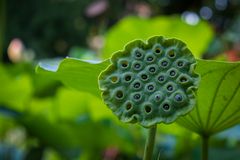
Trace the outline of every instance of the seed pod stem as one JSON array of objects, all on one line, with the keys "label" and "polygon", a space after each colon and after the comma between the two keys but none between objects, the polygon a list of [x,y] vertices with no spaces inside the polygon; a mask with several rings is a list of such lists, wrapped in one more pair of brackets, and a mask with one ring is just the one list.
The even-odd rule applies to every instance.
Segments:
[{"label": "seed pod stem", "polygon": [[153,151],[155,143],[155,138],[157,129],[157,125],[156,125],[152,126],[152,127],[148,129],[148,135],[145,145],[144,156],[143,160],[151,160],[152,158]]}]

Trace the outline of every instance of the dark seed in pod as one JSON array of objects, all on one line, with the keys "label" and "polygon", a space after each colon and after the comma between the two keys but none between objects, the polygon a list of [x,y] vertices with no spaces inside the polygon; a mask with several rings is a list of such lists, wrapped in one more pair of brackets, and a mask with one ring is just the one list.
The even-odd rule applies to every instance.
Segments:
[{"label": "dark seed in pod", "polygon": [[146,113],[150,113],[152,109],[151,108],[151,107],[147,105],[146,107],[145,105],[145,109]]},{"label": "dark seed in pod", "polygon": [[161,96],[160,95],[156,95],[155,98],[158,102],[161,98]]},{"label": "dark seed in pod", "polygon": [[124,63],[123,62],[122,67],[126,68],[124,67],[127,67],[127,65],[128,64]]},{"label": "dark seed in pod", "polygon": [[154,68],[156,67],[150,67],[149,70],[150,72],[154,73],[156,69]]},{"label": "dark seed in pod", "polygon": [[164,104],[163,107],[164,110],[169,110],[170,108],[169,104]]},{"label": "dark seed in pod", "polygon": [[138,63],[137,63],[133,66],[137,69],[138,69],[142,66]]},{"label": "dark seed in pod", "polygon": [[180,61],[176,64],[180,67],[184,66],[183,65],[183,62],[181,61]]},{"label": "dark seed in pod", "polygon": [[168,85],[167,88],[168,91],[172,91],[173,90],[173,86],[172,85]]},{"label": "dark seed in pod", "polygon": [[175,76],[176,72],[173,70],[171,71],[170,72],[170,76]]},{"label": "dark seed in pod", "polygon": [[134,99],[138,99],[137,100],[141,98],[141,95],[139,94],[135,94],[134,97]]},{"label": "dark seed in pod", "polygon": [[162,66],[166,67],[168,64],[168,62],[166,61],[162,61],[161,64]]},{"label": "dark seed in pod", "polygon": [[168,56],[172,58],[175,57],[175,52],[176,51],[173,50],[169,51],[168,55],[170,55]]},{"label": "dark seed in pod", "polygon": [[164,80],[164,75],[163,77],[162,75],[158,77],[158,80],[161,82],[165,81]]},{"label": "dark seed in pod", "polygon": [[140,76],[142,77],[141,78],[144,80],[145,80],[149,77],[145,74],[144,74]]},{"label": "dark seed in pod", "polygon": [[156,53],[160,53],[161,51],[161,49],[160,48],[156,48],[155,51]]},{"label": "dark seed in pod", "polygon": [[113,83],[117,82],[118,78],[119,77],[113,76],[115,77],[111,77],[111,80]]},{"label": "dark seed in pod", "polygon": [[132,108],[132,104],[131,103],[127,103],[126,108],[128,110],[130,110]]},{"label": "dark seed in pod", "polygon": [[140,84],[141,83],[137,82],[134,84],[134,88],[137,88],[135,89],[140,88]]},{"label": "dark seed in pod", "polygon": [[187,78],[185,77],[181,77],[180,80],[182,82],[186,82],[187,80]]},{"label": "dark seed in pod", "polygon": [[133,115],[133,122],[137,122],[138,121],[138,117],[135,115]]},{"label": "dark seed in pod", "polygon": [[125,68],[128,66],[128,62],[126,61],[122,61],[124,62],[121,62],[122,67]]},{"label": "dark seed in pod", "polygon": [[109,94],[109,92],[108,91],[104,91],[103,94],[103,96],[108,96]]},{"label": "dark seed in pod", "polygon": [[150,91],[154,90],[154,86],[152,85],[148,85],[147,89],[148,87],[148,91],[149,89]]},{"label": "dark seed in pod", "polygon": [[142,55],[139,51],[136,51],[135,53],[136,57],[140,58]]},{"label": "dark seed in pod", "polygon": [[149,56],[148,58],[147,56],[147,61],[151,62],[152,60],[153,62],[153,57]]},{"label": "dark seed in pod", "polygon": [[128,74],[125,78],[126,81],[130,81],[131,80],[131,76],[129,75]]},{"label": "dark seed in pod", "polygon": [[118,98],[122,98],[123,96],[123,92],[121,91],[117,91],[116,95],[117,97]]},{"label": "dark seed in pod", "polygon": [[176,100],[178,101],[182,101],[182,96],[180,94],[176,94],[175,97]]}]

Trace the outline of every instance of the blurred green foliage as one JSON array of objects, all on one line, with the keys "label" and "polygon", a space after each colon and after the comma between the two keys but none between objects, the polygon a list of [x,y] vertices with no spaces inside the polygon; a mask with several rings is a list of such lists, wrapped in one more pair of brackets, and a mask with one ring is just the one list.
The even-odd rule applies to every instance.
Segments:
[{"label": "blurred green foliage", "polygon": [[[130,133],[125,130],[126,126],[117,126],[116,123],[118,123],[109,110],[104,105],[100,99],[94,96],[64,88],[59,88],[54,96],[40,97],[36,97],[33,93],[34,88],[33,77],[36,76],[31,73],[23,73],[13,74],[17,76],[14,76],[10,73],[15,73],[19,71],[18,65],[14,70],[14,66],[11,66],[10,69],[5,66],[1,65],[0,69],[1,73],[0,79],[3,86],[0,96],[0,114],[14,119],[18,125],[24,126],[27,132],[27,136],[30,138],[32,137],[37,139],[38,146],[55,148],[60,155],[69,159],[76,157],[81,153],[87,154],[88,156],[95,155],[95,151],[100,156],[95,159],[101,159],[101,154],[108,146],[116,147],[122,151],[133,155],[135,148],[134,144],[135,138]],[[4,132],[11,126],[1,125],[1,137],[5,136]],[[1,123],[6,120],[0,119]],[[109,119],[115,120],[110,122]]]},{"label": "blurred green foliage", "polygon": [[[11,106],[18,111],[23,111],[32,93],[32,89],[31,80],[29,76],[29,75],[24,74],[20,75],[17,75],[13,76],[8,74],[8,72],[5,67],[2,66],[4,65],[0,65],[0,74],[1,84],[2,86],[0,92],[0,101],[2,105]],[[12,84],[10,85],[9,83],[11,82]]]},{"label": "blurred green foliage", "polygon": [[[112,53],[123,48],[125,43],[136,38],[146,39],[154,35],[159,34],[169,37],[175,37],[184,40],[197,57],[203,57],[210,58],[230,50],[238,51],[238,16],[240,3],[236,1],[228,1],[226,10],[218,10],[215,6],[217,1],[192,1],[162,0],[132,1],[100,0],[108,6],[101,12],[91,17],[86,13],[98,0],[81,1],[77,0],[49,0],[37,1],[25,0],[20,2],[16,0],[0,0],[0,58],[4,52],[4,59],[0,63],[0,159],[7,157],[11,159],[49,159],[53,160],[64,159],[101,159],[106,158],[107,153],[116,154],[118,159],[138,159],[142,153],[142,148],[146,131],[137,126],[131,126],[122,124],[116,119],[99,98],[100,96],[97,88],[97,75],[110,61],[95,64],[69,58],[62,61],[57,60],[52,63],[43,63],[37,69],[42,75],[34,73],[34,61],[29,64],[8,64],[7,49],[11,40],[20,37],[26,49],[34,50],[37,61],[39,57],[73,56],[79,58],[97,58],[95,57],[109,58]],[[213,134],[238,123],[239,114],[237,104],[237,100],[239,96],[239,82],[238,63],[222,63],[214,62],[210,64],[205,61],[199,61],[204,79],[200,92],[199,113],[195,110],[188,116],[180,120],[180,124],[196,132],[205,132],[210,129]],[[160,125],[158,132],[155,156],[167,159],[199,159],[200,155],[198,136],[175,123],[167,126]],[[211,148],[211,159],[228,159],[232,157],[239,157],[235,150],[231,152],[234,147],[239,146],[239,141],[231,139],[229,143],[226,138],[221,141],[213,139],[212,143],[215,148]],[[198,24],[192,26],[185,23],[181,16],[157,16],[164,14],[181,14],[185,11],[192,11],[200,15],[201,8],[208,6],[213,12],[212,17],[207,21],[200,20]],[[90,48],[94,36],[101,36],[105,42],[102,50],[104,54],[95,55],[96,49]],[[61,81],[68,86],[80,90],[80,92],[65,87],[50,78]],[[214,36],[218,44],[213,42],[209,43]],[[118,20],[130,14],[135,16],[127,17],[120,21]],[[237,60],[235,51],[233,60]],[[142,11],[149,14],[142,15]],[[210,85],[214,86],[210,91]],[[217,154],[222,156],[216,158]],[[220,57],[225,60],[225,56]],[[215,98],[210,100],[215,94]]]},{"label": "blurred green foliage", "polygon": [[103,50],[103,58],[109,58],[113,52],[120,50],[130,41],[137,39],[145,40],[155,35],[159,35],[163,36],[176,38],[181,40],[187,44],[187,45],[195,56],[196,57],[201,57],[202,54],[207,47],[213,36],[213,31],[210,26],[206,22],[202,21],[195,25],[190,25],[184,22],[180,17],[176,16],[166,17],[156,17],[152,19],[146,19],[135,17],[127,17],[120,21],[107,32],[105,40],[105,44]]}]

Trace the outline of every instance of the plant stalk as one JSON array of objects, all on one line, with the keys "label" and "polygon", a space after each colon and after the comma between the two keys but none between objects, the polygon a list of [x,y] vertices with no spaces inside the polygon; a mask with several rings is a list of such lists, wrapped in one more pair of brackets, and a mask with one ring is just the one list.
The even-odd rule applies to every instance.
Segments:
[{"label": "plant stalk", "polygon": [[151,160],[152,158],[153,152],[155,141],[156,132],[157,128],[157,125],[154,125],[154,126],[150,128],[148,132],[148,136],[146,140],[144,153],[144,157],[143,160]]},{"label": "plant stalk", "polygon": [[208,160],[208,156],[209,142],[209,137],[207,136],[202,136],[202,160]]}]

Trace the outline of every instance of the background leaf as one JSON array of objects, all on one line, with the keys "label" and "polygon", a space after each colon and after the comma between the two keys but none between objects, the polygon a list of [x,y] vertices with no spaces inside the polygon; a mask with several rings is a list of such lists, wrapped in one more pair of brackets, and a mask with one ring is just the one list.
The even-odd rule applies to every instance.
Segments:
[{"label": "background leaf", "polygon": [[110,61],[104,61],[100,63],[98,63],[91,61],[84,61],[72,58],[65,58],[65,59],[57,63],[50,64],[49,62],[40,62],[36,69],[37,73],[43,74],[47,77],[51,77],[62,82],[66,85],[78,90],[88,92],[99,97],[100,97],[100,92],[98,88],[98,76],[102,70],[103,70],[108,66],[109,62]]},{"label": "background leaf", "polygon": [[195,25],[189,25],[184,22],[179,16],[171,17],[158,17],[150,19],[146,19],[135,17],[129,17],[125,18],[119,22],[113,27],[109,30],[106,36],[105,40],[105,44],[103,50],[103,58],[109,58],[114,51],[122,50],[127,43],[135,39],[140,39],[145,40],[155,35],[159,35],[164,36],[171,38],[175,38],[180,39],[187,44],[189,48],[193,53],[196,57],[200,57],[207,47],[213,36],[213,32],[210,26],[206,22],[202,21]]},{"label": "background leaf", "polygon": [[204,60],[199,60],[196,68],[196,72],[201,74],[201,79],[200,86],[198,90],[198,101],[197,105],[194,110],[184,117],[181,117],[177,122],[183,126],[189,129],[202,135],[211,135],[217,133],[233,126],[240,122],[240,106],[239,102],[240,94],[240,63],[221,62]]},{"label": "background leaf", "polygon": [[[71,120],[76,120],[76,121],[80,118],[79,116],[84,114],[85,113],[89,113],[89,116],[95,121],[107,118],[110,118],[116,122],[117,121],[118,121],[116,117],[112,114],[111,110],[108,109],[100,98],[97,97],[87,93],[81,92],[75,90],[71,90],[64,88],[61,89],[60,88],[55,98],[55,103],[53,104],[57,107],[58,111],[58,116],[62,118],[62,119]],[[65,106],[67,106],[72,106],[69,108]]]},{"label": "background leaf", "polygon": [[22,73],[24,74],[18,74],[12,75],[10,74],[8,69],[2,65],[0,65],[0,80],[1,84],[0,95],[0,103],[1,105],[5,105],[15,109],[18,111],[23,111],[26,104],[29,100],[32,95],[33,89],[31,78],[29,75]]}]

